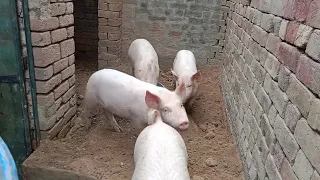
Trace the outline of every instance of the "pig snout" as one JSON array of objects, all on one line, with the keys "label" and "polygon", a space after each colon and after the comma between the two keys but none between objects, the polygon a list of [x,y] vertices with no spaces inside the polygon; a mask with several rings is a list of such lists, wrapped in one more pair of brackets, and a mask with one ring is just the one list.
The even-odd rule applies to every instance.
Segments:
[{"label": "pig snout", "polygon": [[186,130],[188,128],[189,124],[189,122],[187,121],[183,121],[183,122],[179,124],[178,128],[180,129],[178,130]]}]

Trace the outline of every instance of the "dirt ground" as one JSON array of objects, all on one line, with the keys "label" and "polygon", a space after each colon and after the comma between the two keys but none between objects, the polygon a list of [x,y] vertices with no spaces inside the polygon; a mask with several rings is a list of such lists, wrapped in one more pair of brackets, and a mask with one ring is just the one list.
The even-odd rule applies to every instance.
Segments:
[{"label": "dirt ground", "polygon": [[[206,180],[236,180],[244,179],[241,162],[237,152],[236,145],[225,118],[222,101],[222,95],[220,83],[219,70],[218,66],[211,66],[202,70],[202,82],[199,95],[195,103],[193,112],[189,115],[190,125],[188,131],[183,134],[184,139],[188,150],[189,160],[189,169],[190,177],[195,180],[201,177]],[[84,174],[95,176],[99,179],[114,180],[122,180],[131,179],[134,167],[133,160],[133,153],[135,138],[131,133],[132,129],[130,122],[123,119],[117,118],[118,123],[125,131],[121,133],[114,132],[98,109],[97,114],[93,119],[92,127],[88,130],[85,130],[78,125],[79,129],[64,139],[51,142],[45,141],[39,148],[45,155],[45,157],[35,157],[37,162],[45,166],[49,166],[62,169],[71,170]],[[77,91],[78,97],[79,113],[83,107],[81,97],[84,93],[87,80],[97,67],[96,64],[80,60],[76,62]],[[169,89],[174,89],[170,86],[172,77],[170,72],[161,72],[161,76],[159,81]],[[118,69],[125,72],[128,72],[127,66],[123,65]]]}]

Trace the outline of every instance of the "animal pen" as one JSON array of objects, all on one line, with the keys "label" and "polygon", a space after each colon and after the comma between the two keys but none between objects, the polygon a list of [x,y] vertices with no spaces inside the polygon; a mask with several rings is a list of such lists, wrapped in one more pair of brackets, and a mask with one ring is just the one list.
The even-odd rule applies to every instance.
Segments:
[{"label": "animal pen", "polygon": [[159,82],[169,89],[173,90],[170,68],[177,52],[182,49],[188,49],[196,55],[198,69],[203,73],[199,95],[189,116],[190,126],[182,135],[187,147],[189,158],[188,164],[190,175],[193,180],[236,179],[309,179],[316,180],[320,178],[320,0],[138,0],[15,0],[0,0],[0,135],[8,146],[15,160],[21,178],[30,179],[110,179],[118,180],[131,179],[134,167],[132,156],[136,137],[132,135],[132,127],[129,120],[116,118],[124,132],[119,133],[112,131],[99,108],[92,118],[93,125],[88,129],[83,128],[85,119],[77,118],[83,111],[83,96],[88,78],[98,69],[111,68],[128,73],[128,48],[132,41],[138,38],[147,39],[154,47],[159,57],[160,73]]}]

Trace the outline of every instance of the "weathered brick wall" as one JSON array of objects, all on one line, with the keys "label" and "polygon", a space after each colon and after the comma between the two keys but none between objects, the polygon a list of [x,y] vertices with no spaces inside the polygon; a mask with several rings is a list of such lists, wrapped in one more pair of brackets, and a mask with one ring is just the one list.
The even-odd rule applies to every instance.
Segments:
[{"label": "weathered brick wall", "polygon": [[122,4],[123,6],[122,0],[99,0],[98,5],[98,32],[99,30],[98,37],[99,41],[98,46],[98,68],[100,69],[105,68],[116,67],[120,65],[121,63],[121,29],[122,21],[121,17],[122,11]]},{"label": "weathered brick wall", "polygon": [[40,128],[43,133],[43,138],[49,137],[51,139],[58,137],[64,137],[71,127],[76,114],[75,80],[75,70],[74,59],[75,45],[73,37],[74,35],[74,31],[73,2],[70,0],[50,0],[41,1],[33,0],[29,0],[31,34],[34,58],[35,68],[36,86],[38,105]]},{"label": "weathered brick wall", "polygon": [[224,99],[230,124],[235,135],[248,179],[268,179],[272,180],[283,179],[319,179],[320,167],[320,51],[320,1],[286,0],[269,1],[251,0],[231,0],[226,3],[230,10],[227,19],[227,29],[224,61],[223,62],[222,79],[223,83]]},{"label": "weathered brick wall", "polygon": [[222,59],[222,52],[226,27],[225,17],[228,9],[226,6],[226,0],[211,0],[207,1],[197,0],[162,0],[164,1],[151,0],[147,1],[143,0],[125,0],[123,8],[123,25],[122,32],[124,61],[127,61],[127,53],[129,46],[134,39],[139,38],[145,38],[153,45],[158,55],[160,67],[164,69],[172,68],[172,62],[177,52],[182,49],[187,49],[193,51],[200,66]]},{"label": "weathered brick wall", "polygon": [[77,59],[80,59],[97,61],[98,57],[98,0],[79,0],[74,2],[74,8],[75,30],[75,37],[76,51],[75,55]]}]

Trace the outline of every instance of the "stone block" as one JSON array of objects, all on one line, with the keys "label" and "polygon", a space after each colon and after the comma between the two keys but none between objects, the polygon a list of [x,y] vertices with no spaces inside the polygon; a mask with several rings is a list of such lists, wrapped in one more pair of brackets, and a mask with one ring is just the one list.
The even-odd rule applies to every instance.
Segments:
[{"label": "stone block", "polygon": [[293,166],[293,170],[299,179],[311,179],[313,172],[313,168],[311,164],[307,158],[302,150],[299,150],[299,151],[296,158]]},{"label": "stone block", "polygon": [[285,158],[286,160],[285,155],[282,149],[280,144],[279,143],[278,141],[277,143],[275,143],[273,150],[272,148],[271,155],[273,156],[276,168],[278,169],[276,170],[280,170],[280,169],[282,166],[284,160]]},{"label": "stone block", "polygon": [[285,36],[285,40],[291,44],[293,44],[296,39],[297,35],[297,33],[300,23],[299,23],[295,21],[290,21],[287,26]]},{"label": "stone block", "polygon": [[98,31],[99,29],[99,36],[100,34],[101,33],[120,33],[121,32],[120,27],[106,26],[99,26]]},{"label": "stone block", "polygon": [[[60,98],[55,101],[56,110],[54,111],[58,111],[58,110],[61,106],[62,102],[62,98]],[[61,117],[60,115],[59,119]],[[57,120],[58,120],[58,119],[57,118]]]},{"label": "stone block", "polygon": [[264,47],[266,44],[267,39],[268,35],[268,33],[260,27],[255,25],[253,27],[252,35],[251,33],[252,38],[260,44],[260,46]]},{"label": "stone block", "polygon": [[122,24],[122,19],[120,18],[118,19],[108,19],[108,21],[107,25],[112,26],[116,26],[114,27],[119,26]]},{"label": "stone block", "polygon": [[56,29],[59,27],[59,19],[56,17],[48,17],[50,18],[43,19],[37,20],[39,19],[31,19],[30,22],[31,31],[41,31],[39,32],[47,31],[51,30]]},{"label": "stone block", "polygon": [[70,88],[62,97],[63,104],[64,103],[65,103],[69,101],[71,97],[75,94],[76,90],[75,92],[75,86],[74,86],[70,87]]},{"label": "stone block", "polygon": [[66,40],[60,43],[61,51],[61,57],[64,58],[68,56],[73,54],[75,51],[75,46],[74,39],[69,39],[67,40]]},{"label": "stone block", "polygon": [[314,171],[313,176],[312,174],[311,180],[320,180],[320,175],[316,172],[318,171]]},{"label": "stone block", "polygon": [[62,128],[65,123],[65,122],[64,118],[61,118],[48,133],[49,140],[50,139],[54,139],[52,138],[56,137],[56,135],[60,132]]},{"label": "stone block", "polygon": [[281,24],[279,30],[279,37],[283,40],[285,40],[286,33],[287,31],[287,27],[289,23],[289,21],[288,20],[284,20],[284,18],[281,22]]},{"label": "stone block", "polygon": [[314,93],[320,95],[320,64],[314,61],[305,55],[301,55],[298,64],[297,71],[296,75],[299,80]]},{"label": "stone block", "polygon": [[68,57],[69,65],[70,65],[74,64],[75,60],[75,55],[74,54]]},{"label": "stone block", "polygon": [[257,167],[257,174],[259,179],[264,179],[266,175],[265,167],[263,161],[262,163],[262,159],[261,155],[257,146],[254,146],[253,153],[254,160],[256,161],[255,163]]},{"label": "stone block", "polygon": [[299,150],[299,146],[296,141],[293,135],[288,128],[285,123],[283,119],[278,115],[277,115],[274,129],[275,133],[276,136],[289,162],[293,162],[294,159],[297,154],[298,150]]},{"label": "stone block", "polygon": [[66,39],[67,37],[67,32],[66,28],[62,28],[60,29],[56,29],[58,30],[51,31],[51,35],[52,43],[58,42]]},{"label": "stone block", "polygon": [[267,174],[269,178],[269,179],[276,180],[282,180],[280,173],[277,168],[275,164],[274,159],[271,154],[269,154],[266,161],[265,167]]},{"label": "stone block", "polygon": [[73,106],[73,108],[72,106],[64,116],[65,121],[67,122],[71,120],[71,118],[73,118],[76,113],[77,107],[78,106]]},{"label": "stone block", "polygon": [[51,2],[50,7],[51,16],[57,16],[65,14],[66,10],[66,3],[52,3]]},{"label": "stone block", "polygon": [[75,75],[74,75],[70,77],[68,81],[69,81],[69,85],[72,86],[74,85],[76,80]]},{"label": "stone block", "polygon": [[270,98],[274,104],[275,107],[278,111],[281,117],[284,117],[284,113],[288,102],[288,98],[286,94],[283,92],[281,90],[276,82],[272,80],[272,78],[267,73],[264,83],[264,88],[269,95]]},{"label": "stone block", "polygon": [[70,104],[68,103],[61,105],[59,109],[58,109],[56,113],[57,119],[58,120],[63,117],[65,113],[69,110],[70,106]]},{"label": "stone block", "polygon": [[306,48],[306,53],[314,59],[318,61],[319,63],[320,61],[320,50],[319,52],[320,46],[320,30],[315,30],[312,34]]},{"label": "stone block", "polygon": [[75,74],[75,64],[74,64],[70,66],[61,72],[62,78],[62,80],[64,80],[70,77]]},{"label": "stone block", "polygon": [[310,111],[311,104],[314,98],[314,96],[298,79],[292,74],[291,74],[288,88],[286,92],[289,98],[293,104],[297,106],[301,113],[304,117],[308,117],[309,109]]},{"label": "stone block", "polygon": [[266,71],[261,65],[258,61],[252,61],[251,66],[253,74],[254,72],[255,77],[261,85],[262,84],[263,84],[265,78],[266,72]]},{"label": "stone block", "polygon": [[120,13],[118,12],[106,11],[102,10],[98,10],[98,17],[101,18],[115,19],[119,19],[120,17]]},{"label": "stone block", "polygon": [[320,28],[320,2],[316,0],[315,0],[311,2],[306,19],[306,24],[316,28]]},{"label": "stone block", "polygon": [[257,80],[254,86],[254,92],[256,96],[256,97],[260,104],[264,112],[269,112],[269,109],[272,103],[268,95],[259,83],[258,84]]},{"label": "stone block", "polygon": [[249,170],[249,175],[250,179],[257,179],[258,178],[257,173],[257,168],[256,170],[255,166],[251,165],[251,166]]},{"label": "stone block", "polygon": [[266,44],[266,49],[268,50],[275,55],[279,54],[278,53],[279,47],[280,47],[280,43],[282,42],[280,38],[274,34],[273,33],[269,33],[268,36]]},{"label": "stone block", "polygon": [[265,164],[267,157],[270,151],[267,145],[266,140],[263,136],[261,131],[259,129],[259,132],[257,140],[256,145],[258,148],[261,155],[261,159],[263,164]]},{"label": "stone block", "polygon": [[55,103],[54,96],[54,95],[51,91],[51,93],[45,95],[43,94],[38,94],[37,97],[37,102],[39,106],[50,107]]},{"label": "stone block", "polygon": [[58,135],[57,134],[58,139],[63,138],[64,138],[69,131],[70,131],[71,127],[71,123],[69,122],[63,127],[62,128]]},{"label": "stone block", "polygon": [[69,88],[69,83],[70,82],[66,81],[64,82],[57,87],[54,91],[55,100],[56,99],[57,99],[63,95]]},{"label": "stone block", "polygon": [[[40,111],[38,107],[39,117],[39,125],[41,132],[46,131],[50,129],[55,125],[56,119],[55,115],[53,115],[50,117],[43,117],[42,114],[43,114],[41,110]],[[43,137],[42,135],[41,137]]]},{"label": "stone block", "polygon": [[75,94],[72,98],[71,96],[70,103],[70,105],[73,106],[77,103],[77,100]]},{"label": "stone block", "polygon": [[266,61],[265,62],[264,66],[266,70],[274,80],[277,80],[278,79],[278,75],[280,67],[280,63],[276,57],[270,53],[269,53]]},{"label": "stone block", "polygon": [[291,74],[290,70],[287,69],[287,68],[282,65],[280,65],[280,67],[278,79],[278,83],[281,90],[285,92],[287,89],[289,85],[290,75]]},{"label": "stone block", "polygon": [[265,138],[266,144],[270,150],[271,149],[272,149],[275,143],[276,139],[273,129],[271,126],[267,117],[266,114],[263,114],[261,118],[260,126],[261,128],[262,134]]},{"label": "stone block", "polygon": [[60,27],[64,27],[69,26],[74,24],[74,18],[73,14],[69,14],[67,15],[59,16],[59,25]]},{"label": "stone block", "polygon": [[273,26],[274,30],[273,31],[275,35],[280,37],[280,35],[279,35],[282,19],[283,18],[278,17],[274,17],[273,20]]},{"label": "stone block", "polygon": [[74,26],[70,26],[72,27],[68,27],[67,30],[67,37],[69,38],[74,37]]},{"label": "stone block", "polygon": [[53,73],[53,66],[51,65],[45,68],[35,68],[35,79],[38,80],[47,80],[52,77]]},{"label": "stone block", "polygon": [[36,33],[38,32],[32,32],[31,35],[32,42],[32,46],[45,46],[51,44],[50,33],[51,32]]},{"label": "stone block", "polygon": [[61,58],[60,49],[59,45],[58,44],[54,44],[49,46],[41,48],[33,48],[34,59],[34,63],[36,67],[44,67],[48,66],[48,65],[53,63]]},{"label": "stone block", "polygon": [[263,14],[261,27],[266,31],[269,32],[273,32],[274,28],[273,30],[273,21],[274,15],[270,14]]},{"label": "stone block", "polygon": [[68,60],[70,59],[66,58],[64,58],[54,63],[53,66],[54,74],[58,73],[59,72],[68,67]]},{"label": "stone block", "polygon": [[298,179],[295,174],[289,162],[285,157],[281,168],[280,171],[282,179],[283,180],[298,180]]},{"label": "stone block", "polygon": [[290,102],[289,102],[287,107],[286,109],[285,116],[284,120],[286,124],[291,131],[293,133],[295,129],[296,125],[296,124],[301,117],[301,113],[299,111],[297,107]]},{"label": "stone block", "polygon": [[106,40],[103,40],[99,41],[99,47],[106,47],[110,48],[109,47],[113,48],[117,48],[118,47],[121,45],[121,41],[120,40],[114,41]]},{"label": "stone block", "polygon": [[269,122],[272,127],[274,127],[277,114],[278,114],[276,109],[274,105],[272,105],[269,110],[268,116]]},{"label": "stone block", "polygon": [[320,132],[320,100],[315,98],[312,103],[311,106],[311,107],[307,120],[312,129],[316,130],[316,131]]},{"label": "stone block", "polygon": [[308,42],[310,37],[313,30],[310,26],[307,26],[303,24],[300,24],[298,28],[296,38],[295,36],[294,44],[299,47],[301,48],[305,48]]},{"label": "stone block", "polygon": [[54,76],[50,79],[46,81],[36,81],[36,85],[37,93],[45,94],[48,93],[55,87],[59,84],[60,84],[62,80],[61,79],[61,75],[59,74],[55,76]]},{"label": "stone block", "polygon": [[305,119],[302,119],[298,121],[295,131],[294,135],[302,150],[305,154],[311,163],[319,173],[320,169],[320,138],[319,133],[316,132],[312,130]]},{"label": "stone block", "polygon": [[66,4],[66,14],[72,14],[74,11],[74,7],[73,2],[69,2],[67,3]]},{"label": "stone block", "polygon": [[109,4],[109,9],[107,9],[113,12],[118,12],[122,10],[122,3],[117,3],[119,4]]},{"label": "stone block", "polygon": [[280,43],[279,51],[278,52],[277,57],[282,64],[295,73],[296,71],[297,64],[300,57],[300,52],[297,48],[286,43],[282,42],[283,43]]}]

